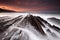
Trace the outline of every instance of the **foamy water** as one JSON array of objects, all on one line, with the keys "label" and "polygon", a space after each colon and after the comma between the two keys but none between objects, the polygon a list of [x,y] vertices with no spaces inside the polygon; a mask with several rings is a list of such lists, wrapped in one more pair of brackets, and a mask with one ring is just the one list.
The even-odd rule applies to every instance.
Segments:
[{"label": "foamy water", "polygon": [[[41,26],[46,35],[45,36],[41,35],[36,29],[34,29],[34,26],[31,25],[31,24],[27,24],[27,26],[23,26],[23,25],[22,26],[23,26],[22,28],[21,26],[19,27],[17,25],[22,22],[21,21],[23,21],[26,16],[23,16],[23,18],[18,23],[16,23],[16,25],[14,24],[8,28],[6,31],[5,37],[1,39],[4,40],[5,38],[9,38],[11,36],[10,40],[60,40],[60,33],[49,27],[48,24],[45,24],[43,23],[47,27],[45,28]],[[14,32],[15,32],[10,34],[10,36],[7,35],[11,32],[12,30],[17,29],[17,31]],[[49,32],[47,31],[48,28],[51,32]],[[27,28],[28,26],[32,28]],[[8,25],[9,23],[5,25]],[[20,31],[23,31],[20,33]],[[25,27],[23,28],[23,27]],[[12,35],[12,36],[11,36]]]}]

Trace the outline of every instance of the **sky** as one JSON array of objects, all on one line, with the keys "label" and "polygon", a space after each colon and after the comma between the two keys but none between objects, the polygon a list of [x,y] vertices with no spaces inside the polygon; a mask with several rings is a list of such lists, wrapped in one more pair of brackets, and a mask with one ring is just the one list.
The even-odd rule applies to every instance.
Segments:
[{"label": "sky", "polygon": [[58,0],[0,0],[0,8],[4,9],[13,10],[19,12],[26,12],[39,11],[60,11],[60,1]]}]

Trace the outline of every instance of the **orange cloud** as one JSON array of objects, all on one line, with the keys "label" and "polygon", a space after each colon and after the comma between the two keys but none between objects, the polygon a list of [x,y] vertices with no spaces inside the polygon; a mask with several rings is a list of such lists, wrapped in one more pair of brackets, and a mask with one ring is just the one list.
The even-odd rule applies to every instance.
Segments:
[{"label": "orange cloud", "polygon": [[45,6],[39,7],[41,6],[37,7],[39,6],[35,7],[25,8],[23,7],[13,6],[2,4],[0,4],[0,8],[4,9],[11,10],[18,12],[31,12],[35,11],[33,12],[38,11],[43,11],[48,10],[46,11],[56,9],[58,9],[54,6]]}]

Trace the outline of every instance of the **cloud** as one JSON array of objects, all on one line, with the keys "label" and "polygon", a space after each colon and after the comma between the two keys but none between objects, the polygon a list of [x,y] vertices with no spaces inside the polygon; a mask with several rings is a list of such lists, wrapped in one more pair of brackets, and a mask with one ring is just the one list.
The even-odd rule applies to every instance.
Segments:
[{"label": "cloud", "polygon": [[[60,2],[57,0],[0,0],[0,4],[5,4],[3,6],[5,7],[1,7],[3,5],[0,5],[0,7],[3,8],[12,10],[21,11],[35,11],[33,10],[37,11],[48,10],[60,10],[60,3],[59,5]],[[7,8],[7,6],[8,6],[8,7]]]}]

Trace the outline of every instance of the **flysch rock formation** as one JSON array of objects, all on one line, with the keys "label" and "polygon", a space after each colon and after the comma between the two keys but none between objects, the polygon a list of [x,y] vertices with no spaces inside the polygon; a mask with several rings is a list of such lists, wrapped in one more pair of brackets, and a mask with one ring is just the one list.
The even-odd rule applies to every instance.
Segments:
[{"label": "flysch rock formation", "polygon": [[17,17],[10,20],[4,21],[5,22],[1,21],[0,24],[0,40],[60,40],[60,35],[59,37],[60,33],[60,28],[59,28],[54,25],[49,24],[48,22],[39,16],[29,15],[25,15],[27,16],[22,15],[21,17],[21,15]]}]

